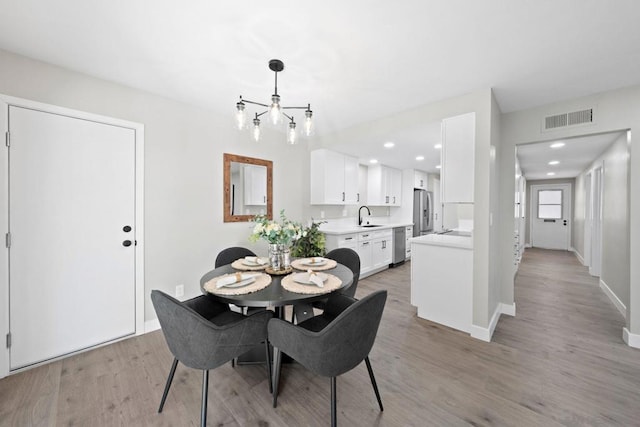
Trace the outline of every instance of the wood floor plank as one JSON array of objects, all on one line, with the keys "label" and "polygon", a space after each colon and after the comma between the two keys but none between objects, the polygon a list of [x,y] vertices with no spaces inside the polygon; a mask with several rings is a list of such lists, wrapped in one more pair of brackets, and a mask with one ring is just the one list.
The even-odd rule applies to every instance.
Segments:
[{"label": "wood floor plank", "polygon": [[[592,277],[570,252],[527,249],[517,275],[515,290],[517,317],[502,316],[490,344],[476,340],[466,334],[417,317],[415,308],[409,304],[410,270],[409,263],[360,280],[357,297],[385,288],[389,294],[376,342],[370,356],[385,409],[380,413],[364,364],[338,378],[338,423],[344,426],[542,426],[619,426],[640,425],[640,350],[627,347],[620,336],[625,321],[599,287],[598,278]],[[172,359],[160,330],[25,371],[0,380],[0,426],[199,426],[202,373],[179,365],[163,414],[156,413]],[[210,372],[208,426],[329,426],[330,402],[329,379],[316,376],[297,364],[283,366],[278,408],[272,408],[264,365],[223,366]]]}]

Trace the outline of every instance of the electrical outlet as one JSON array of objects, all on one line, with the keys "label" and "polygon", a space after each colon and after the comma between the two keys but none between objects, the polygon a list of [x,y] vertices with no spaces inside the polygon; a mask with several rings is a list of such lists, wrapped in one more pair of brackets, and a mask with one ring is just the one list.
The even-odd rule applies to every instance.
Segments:
[{"label": "electrical outlet", "polygon": [[325,217],[325,211],[320,211],[320,215],[321,219],[324,219]]},{"label": "electrical outlet", "polygon": [[184,296],[184,285],[182,284],[180,284],[176,286],[175,295],[176,297],[180,297]]}]

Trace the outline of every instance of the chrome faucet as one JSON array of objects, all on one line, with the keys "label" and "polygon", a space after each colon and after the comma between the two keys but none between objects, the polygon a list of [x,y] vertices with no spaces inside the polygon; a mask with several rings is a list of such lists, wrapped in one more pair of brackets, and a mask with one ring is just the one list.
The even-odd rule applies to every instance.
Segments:
[{"label": "chrome faucet", "polygon": [[365,205],[364,205],[359,208],[359,218],[358,225],[362,225],[362,220],[361,212],[362,208],[366,208],[369,216],[370,214],[371,216],[371,212],[369,208]]}]

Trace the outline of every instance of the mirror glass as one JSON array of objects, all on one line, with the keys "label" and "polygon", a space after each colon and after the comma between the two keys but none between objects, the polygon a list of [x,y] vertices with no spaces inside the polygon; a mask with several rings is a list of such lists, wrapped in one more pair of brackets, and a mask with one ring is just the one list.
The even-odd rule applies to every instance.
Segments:
[{"label": "mirror glass", "polygon": [[263,214],[272,220],[272,161],[224,153],[224,222],[244,222],[249,221],[256,215]]}]

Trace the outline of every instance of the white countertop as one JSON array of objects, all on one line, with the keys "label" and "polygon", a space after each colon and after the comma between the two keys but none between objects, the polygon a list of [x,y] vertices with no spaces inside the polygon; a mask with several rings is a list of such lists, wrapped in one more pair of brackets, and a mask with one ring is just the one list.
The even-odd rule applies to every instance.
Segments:
[{"label": "white countertop", "polygon": [[462,236],[443,234],[430,234],[422,236],[414,237],[410,239],[410,243],[439,246],[443,246],[473,250],[473,240],[472,236]]},{"label": "white countertop", "polygon": [[413,226],[413,223],[392,223],[388,224],[381,224],[377,227],[365,227],[354,225],[338,225],[324,224],[320,227],[320,231],[326,234],[336,235],[356,233],[362,232],[382,230],[386,230],[399,227]]}]

